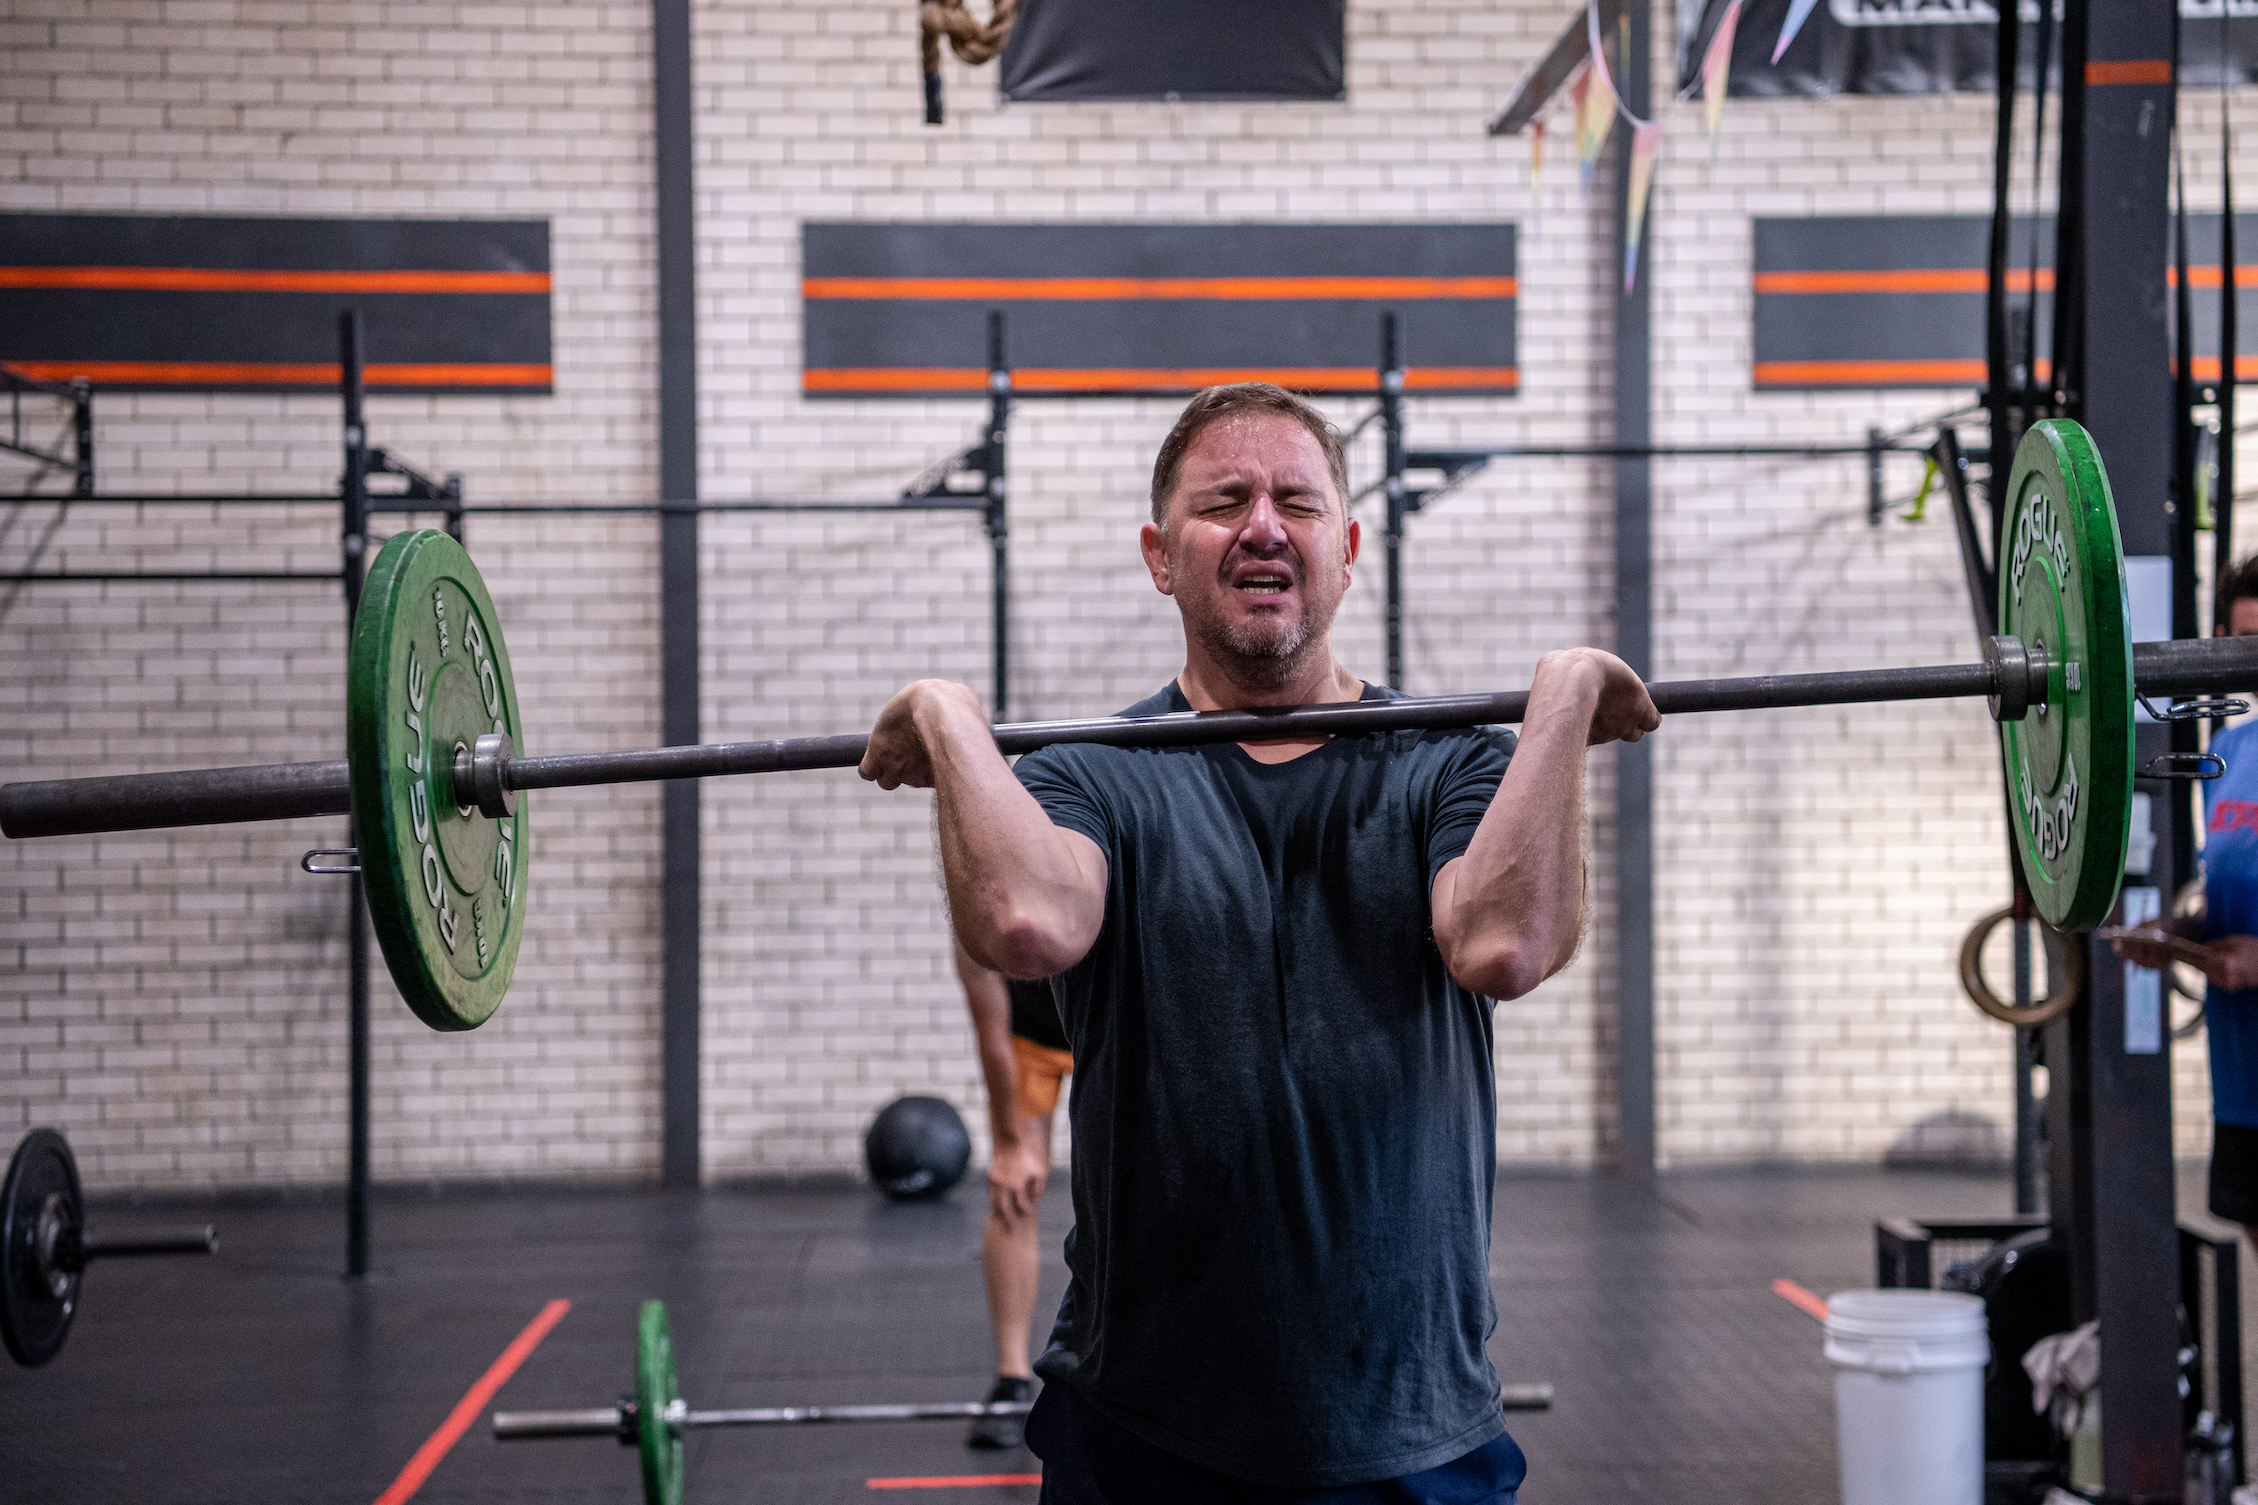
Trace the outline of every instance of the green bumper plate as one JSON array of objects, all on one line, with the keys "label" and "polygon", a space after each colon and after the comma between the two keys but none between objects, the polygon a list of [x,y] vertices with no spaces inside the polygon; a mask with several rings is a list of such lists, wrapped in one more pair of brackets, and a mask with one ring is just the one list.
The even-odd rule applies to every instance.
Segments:
[{"label": "green bumper plate", "polygon": [[671,1336],[665,1303],[656,1299],[643,1302],[639,1317],[635,1391],[636,1419],[644,1494],[647,1505],[681,1505],[684,1447],[680,1437],[667,1420],[667,1409],[677,1400],[679,1392],[671,1345]]},{"label": "green bumper plate", "polygon": [[376,934],[389,970],[407,1004],[436,1030],[474,1029],[492,1014],[509,988],[522,935],[527,899],[526,800],[521,795],[515,815],[497,821],[456,800],[454,755],[484,732],[503,732],[522,745],[518,700],[492,601],[467,552],[445,532],[423,530],[396,535],[383,547],[368,575],[351,637],[348,677],[348,726],[352,802],[363,882]]},{"label": "green bumper plate", "polygon": [[2022,871],[2039,913],[2058,930],[2088,930],[2108,918],[2122,881],[2133,791],[2133,692],[2128,608],[2120,539],[2108,482],[2089,434],[2074,422],[2047,419],[2032,426],[2019,446],[2008,485],[1999,603],[2000,631],[2046,653],[2050,662],[2046,700],[2019,720],[2004,722],[2002,742],[2010,816]]}]

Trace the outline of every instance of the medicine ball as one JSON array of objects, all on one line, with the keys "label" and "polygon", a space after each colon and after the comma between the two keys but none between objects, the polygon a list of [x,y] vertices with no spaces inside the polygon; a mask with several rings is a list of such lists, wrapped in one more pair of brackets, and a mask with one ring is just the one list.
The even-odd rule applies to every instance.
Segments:
[{"label": "medicine ball", "polygon": [[929,1200],[941,1197],[962,1179],[971,1157],[971,1140],[961,1117],[951,1104],[935,1096],[911,1095],[893,1101],[879,1113],[865,1136],[866,1165],[873,1183],[891,1200]]}]

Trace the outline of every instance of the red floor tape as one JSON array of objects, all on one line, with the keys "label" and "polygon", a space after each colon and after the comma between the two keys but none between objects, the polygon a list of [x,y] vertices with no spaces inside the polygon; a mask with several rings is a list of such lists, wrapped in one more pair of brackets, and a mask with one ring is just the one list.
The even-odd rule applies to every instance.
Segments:
[{"label": "red floor tape", "polygon": [[374,1505],[402,1505],[414,1495],[445,1455],[474,1422],[498,1390],[572,1307],[568,1299],[551,1300],[508,1346],[454,1407],[440,1427],[427,1439],[388,1488],[376,1500]]},{"label": "red floor tape", "polygon": [[1828,1305],[1823,1299],[1794,1281],[1784,1278],[1778,1278],[1771,1284],[1773,1292],[1797,1307],[1808,1315],[1823,1323],[1827,1320],[1829,1312]]},{"label": "red floor tape", "polygon": [[872,1489],[904,1489],[949,1488],[1020,1485],[1040,1485],[1043,1476],[1037,1474],[1000,1474],[957,1476],[919,1476],[867,1479],[867,1486]]}]

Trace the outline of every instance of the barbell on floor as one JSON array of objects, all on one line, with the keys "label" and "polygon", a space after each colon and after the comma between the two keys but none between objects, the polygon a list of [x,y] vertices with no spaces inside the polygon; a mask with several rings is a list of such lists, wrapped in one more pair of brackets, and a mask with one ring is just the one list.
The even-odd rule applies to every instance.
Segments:
[{"label": "barbell on floor", "polygon": [[[469,1029],[489,1018],[507,990],[522,935],[527,893],[526,790],[855,766],[864,755],[865,734],[543,756],[518,755],[520,708],[492,601],[469,556],[447,534],[427,529],[393,537],[370,568],[348,655],[347,760],[19,783],[0,787],[0,833],[19,838],[352,813],[359,836],[358,858],[379,943],[402,997],[433,1028]],[[1998,636],[1985,639],[1979,663],[1658,683],[1648,689],[1663,715],[1985,696],[1998,720],[2018,857],[2039,915],[2059,929],[2088,929],[2108,916],[2121,883],[2134,780],[2135,699],[2258,687],[2258,638],[2130,643],[2122,551],[2106,479],[2086,431],[2067,420],[2035,424],[2022,443],[2005,493]],[[1528,692],[1001,725],[994,738],[1006,755],[1071,742],[1154,748],[1515,724],[1527,713]],[[2164,713],[2218,715],[2241,709],[2238,702],[2204,701]]]},{"label": "barbell on floor", "polygon": [[77,1309],[82,1277],[90,1262],[108,1258],[217,1252],[217,1238],[212,1226],[100,1240],[86,1236],[81,1191],[75,1160],[64,1136],[52,1128],[33,1129],[16,1148],[0,1191],[0,1334],[10,1355],[25,1368],[48,1363],[62,1348]]},{"label": "barbell on floor", "polygon": [[[774,1407],[694,1411],[680,1395],[666,1304],[650,1299],[642,1304],[638,1318],[634,1392],[610,1407],[547,1411],[495,1412],[490,1421],[497,1440],[518,1441],[605,1436],[639,1449],[646,1505],[681,1505],[684,1432],[701,1428],[858,1423],[889,1423],[993,1417],[1024,1417],[1032,1408],[1031,1401]],[[1544,1410],[1552,1403],[1550,1384],[1503,1386],[1500,1405],[1507,1411]]]}]

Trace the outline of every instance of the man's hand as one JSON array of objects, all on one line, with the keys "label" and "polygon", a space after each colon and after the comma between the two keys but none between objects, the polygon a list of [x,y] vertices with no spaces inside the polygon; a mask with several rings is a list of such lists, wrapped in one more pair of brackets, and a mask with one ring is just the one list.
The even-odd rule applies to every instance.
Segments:
[{"label": "man's hand", "polygon": [[1006,1221],[1017,1222],[1033,1216],[1051,1169],[1047,1160],[1016,1140],[996,1144],[989,1176],[989,1189],[992,1212]]},{"label": "man's hand", "polygon": [[2174,962],[2172,938],[2160,925],[2143,925],[2113,938],[2113,953],[2138,966],[2160,971]]},{"label": "man's hand", "polygon": [[1595,746],[1614,741],[1636,742],[1659,727],[1661,719],[1642,681],[1626,663],[1614,655],[1593,647],[1552,651],[1541,658],[1532,681],[1531,700],[1572,685],[1586,689],[1595,697],[1586,745]]},{"label": "man's hand", "polygon": [[985,728],[985,714],[977,694],[967,686],[943,680],[920,680],[902,689],[882,710],[872,730],[859,770],[860,776],[889,790],[901,787],[932,788],[935,781],[932,760],[925,738],[927,728],[936,725],[939,717],[968,716]]},{"label": "man's hand", "polygon": [[2149,923],[2112,938],[2115,953],[2139,966],[2160,970],[2178,960],[2196,966],[2209,981],[2227,990],[2258,988],[2258,936],[2236,935],[2201,944],[2193,943],[2169,923]]}]

